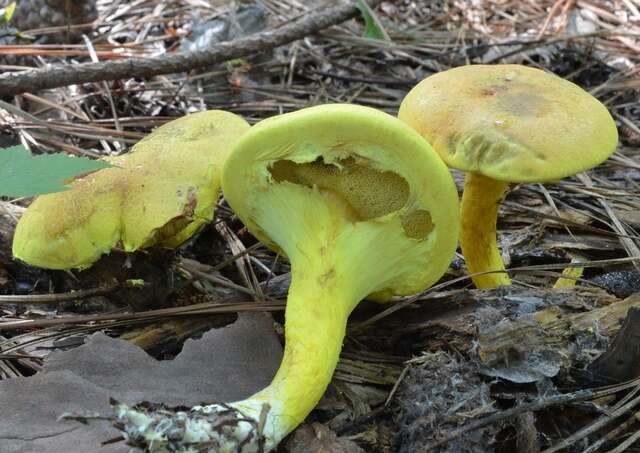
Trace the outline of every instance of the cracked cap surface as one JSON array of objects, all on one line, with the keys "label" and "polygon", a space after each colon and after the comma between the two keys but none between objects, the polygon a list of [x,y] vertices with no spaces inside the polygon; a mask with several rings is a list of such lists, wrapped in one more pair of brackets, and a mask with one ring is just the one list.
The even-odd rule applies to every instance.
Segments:
[{"label": "cracked cap surface", "polygon": [[544,71],[519,65],[469,65],[447,70],[426,78],[410,91],[401,104],[399,118],[417,130],[433,147],[449,166],[469,172],[476,172],[504,182],[541,182],[560,179],[592,168],[608,158],[615,150],[618,138],[616,126],[606,107],[577,85]]}]

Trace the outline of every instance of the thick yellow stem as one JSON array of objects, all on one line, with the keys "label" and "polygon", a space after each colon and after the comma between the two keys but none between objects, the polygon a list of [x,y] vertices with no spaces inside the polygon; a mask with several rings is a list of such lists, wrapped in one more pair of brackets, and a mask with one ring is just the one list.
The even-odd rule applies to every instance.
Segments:
[{"label": "thick yellow stem", "polygon": [[[461,207],[460,245],[466,262],[467,268],[470,273],[504,270],[504,265],[497,246],[496,235],[496,225],[499,206],[509,183],[499,181],[474,173],[469,173],[466,177]],[[473,282],[477,288],[489,288],[512,284],[506,273],[495,273],[472,277]]]},{"label": "thick yellow stem", "polygon": [[294,274],[288,296],[285,317],[285,347],[283,360],[279,369],[271,384],[266,388],[251,398],[261,400],[270,404],[276,411],[281,436],[286,435],[302,422],[317,404],[329,384],[338,361],[345,334],[348,315],[359,300],[344,301],[346,291],[341,291],[336,285],[336,277],[329,268],[324,275],[310,269]]}]

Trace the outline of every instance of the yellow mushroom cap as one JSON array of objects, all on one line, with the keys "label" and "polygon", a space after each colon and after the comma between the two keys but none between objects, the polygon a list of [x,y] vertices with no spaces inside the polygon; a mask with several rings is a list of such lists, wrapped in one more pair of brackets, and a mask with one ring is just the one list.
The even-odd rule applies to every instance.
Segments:
[{"label": "yellow mushroom cap", "polygon": [[[457,244],[458,224],[458,203],[457,192],[447,168],[425,140],[409,127],[392,116],[368,107],[343,104],[331,104],[312,107],[268,119],[257,124],[237,142],[224,166],[223,187],[225,198],[252,233],[269,246],[288,255],[293,262],[292,254],[306,254],[308,244],[327,234],[323,215],[336,215],[328,224],[337,231],[334,247],[340,248],[338,264],[341,269],[355,269],[363,264],[348,266],[347,261],[358,260],[373,268],[389,266],[393,269],[384,275],[397,275],[385,284],[373,277],[364,287],[375,287],[376,297],[383,300],[394,294],[410,294],[420,291],[437,281],[448,268]],[[355,271],[350,286],[357,287],[356,280],[368,278],[365,272]],[[378,262],[383,253],[397,261],[397,265]],[[289,212],[288,217],[275,213]],[[348,253],[359,256],[347,258]]]},{"label": "yellow mushroom cap", "polygon": [[592,168],[608,158],[615,150],[618,138],[616,126],[606,107],[579,86],[552,74],[537,69],[519,65],[471,65],[456,68],[435,74],[422,81],[410,91],[401,104],[399,118],[417,130],[434,148],[449,166],[468,172],[476,172],[497,180],[508,182],[541,182],[560,179]]},{"label": "yellow mushroom cap", "polygon": [[13,244],[13,253],[16,258],[39,267],[57,269],[86,268],[114,247],[132,251],[158,244],[172,248],[184,242],[204,223],[211,220],[219,193],[222,165],[233,143],[250,128],[246,120],[229,112],[212,110],[188,115],[165,124],[136,144],[128,154],[107,159],[113,166],[76,179],[70,185],[70,190],[40,196],[29,206],[16,228]]}]

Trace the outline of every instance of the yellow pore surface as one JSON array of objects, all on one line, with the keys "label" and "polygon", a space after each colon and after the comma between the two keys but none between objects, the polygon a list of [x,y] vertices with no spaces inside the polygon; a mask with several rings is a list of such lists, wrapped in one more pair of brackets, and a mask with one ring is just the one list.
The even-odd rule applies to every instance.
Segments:
[{"label": "yellow pore surface", "polygon": [[544,71],[519,65],[471,65],[456,68],[430,76],[413,88],[403,101],[399,113],[399,118],[417,130],[434,148],[449,166],[469,172],[477,172],[504,182],[541,182],[559,179],[594,167],[609,157],[615,150],[617,142],[617,129],[609,112],[599,101],[575,84]]},{"label": "yellow pore surface", "polygon": [[103,254],[116,247],[131,251],[157,244],[173,248],[187,239],[205,222],[211,220],[219,192],[222,166],[231,147],[250,127],[241,117],[224,111],[207,111],[189,115],[163,125],[135,145],[129,153],[108,160],[114,167],[98,171],[75,180],[70,185],[70,190],[38,197],[27,210],[16,228],[13,246],[14,255],[27,263],[46,268],[63,269],[88,267]]},{"label": "yellow pore surface", "polygon": [[[223,188],[226,199],[250,230],[262,241],[287,255],[292,262],[308,262],[314,256],[321,254],[335,258],[335,274],[350,281],[352,287],[361,286],[360,298],[382,289],[386,295],[413,293],[423,289],[441,277],[449,264],[457,243],[458,221],[458,203],[456,190],[446,167],[426,142],[414,131],[392,116],[373,109],[353,105],[336,104],[312,107],[259,122],[234,147],[223,172]],[[374,274],[374,269],[390,277],[384,279]],[[331,244],[331,252],[322,243]],[[355,285],[356,276],[362,285]],[[328,212],[320,219],[321,211]],[[361,267],[371,271],[360,272]]]}]

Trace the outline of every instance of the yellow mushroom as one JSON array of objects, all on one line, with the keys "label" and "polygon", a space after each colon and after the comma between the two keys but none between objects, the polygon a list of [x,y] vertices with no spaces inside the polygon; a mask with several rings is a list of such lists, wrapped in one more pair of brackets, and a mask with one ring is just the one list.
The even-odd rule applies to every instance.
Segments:
[{"label": "yellow mushroom", "polygon": [[29,206],[16,228],[13,244],[13,253],[16,258],[36,266],[53,269],[85,268],[116,247],[129,252],[155,245],[173,248],[185,241],[201,226],[212,219],[214,208],[219,194],[222,166],[231,146],[250,127],[244,119],[228,112],[212,110],[189,115],[163,125],[135,145],[128,154],[107,159],[113,166],[76,179],[70,185],[70,190],[40,196]]},{"label": "yellow mushroom", "polygon": [[[402,102],[398,116],[422,135],[448,165],[467,172],[461,208],[461,229],[460,244],[470,273],[505,270],[496,242],[496,222],[499,204],[509,183],[554,181],[590,169],[608,158],[615,150],[617,142],[617,129],[609,112],[598,100],[573,83],[541,70],[518,65],[474,65],[455,68],[430,76],[412,89]],[[476,287],[485,288],[510,284],[510,279],[504,272],[472,277]]]},{"label": "yellow mushroom", "polygon": [[252,233],[269,246],[287,256],[291,264],[292,280],[285,313],[285,348],[283,361],[274,379],[268,387],[245,400],[229,404],[212,404],[177,413],[171,422],[158,413],[151,414],[122,405],[117,407],[120,422],[133,444],[179,449],[191,442],[209,442],[212,451],[269,451],[304,419],[323,395],[338,361],[349,315],[359,301],[368,296],[384,302],[392,296],[417,293],[436,282],[448,268],[457,245],[458,221],[458,201],[456,188],[446,167],[439,157],[417,133],[394,117],[370,108],[348,105],[323,105],[279,116],[257,123],[234,147],[223,169],[223,192],[228,202]]}]

